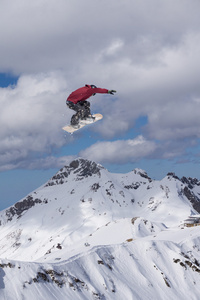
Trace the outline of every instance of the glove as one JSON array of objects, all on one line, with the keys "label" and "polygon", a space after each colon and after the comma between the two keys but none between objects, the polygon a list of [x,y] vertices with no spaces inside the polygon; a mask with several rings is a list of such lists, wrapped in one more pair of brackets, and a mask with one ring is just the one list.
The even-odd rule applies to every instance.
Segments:
[{"label": "glove", "polygon": [[114,90],[109,90],[108,93],[109,94],[115,95],[113,94],[116,93],[116,91]]}]

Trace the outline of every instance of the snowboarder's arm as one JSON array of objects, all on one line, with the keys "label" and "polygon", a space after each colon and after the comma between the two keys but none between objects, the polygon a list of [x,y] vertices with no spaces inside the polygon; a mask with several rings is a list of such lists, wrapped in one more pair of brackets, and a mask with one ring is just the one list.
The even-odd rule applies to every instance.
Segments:
[{"label": "snowboarder's arm", "polygon": [[92,88],[93,93],[106,93],[104,94],[108,93],[108,89],[100,88],[95,87],[97,88]]},{"label": "snowboarder's arm", "polygon": [[93,92],[96,93],[108,93],[114,95],[114,94],[116,91],[115,90],[111,90],[100,88],[93,88]]}]

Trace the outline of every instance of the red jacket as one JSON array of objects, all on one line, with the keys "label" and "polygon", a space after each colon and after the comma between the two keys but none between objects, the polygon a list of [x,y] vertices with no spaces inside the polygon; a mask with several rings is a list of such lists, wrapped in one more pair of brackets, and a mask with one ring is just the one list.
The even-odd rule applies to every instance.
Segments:
[{"label": "red jacket", "polygon": [[78,89],[72,92],[67,99],[67,101],[70,101],[76,104],[80,101],[84,101],[90,97],[95,93],[108,93],[108,91],[107,89],[97,88],[93,88],[89,85],[85,85],[85,86]]}]

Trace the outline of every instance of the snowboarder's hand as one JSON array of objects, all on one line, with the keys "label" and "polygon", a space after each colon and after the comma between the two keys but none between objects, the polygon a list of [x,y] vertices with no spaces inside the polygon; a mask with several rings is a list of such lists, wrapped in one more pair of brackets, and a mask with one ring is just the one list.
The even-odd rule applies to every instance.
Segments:
[{"label": "snowboarder's hand", "polygon": [[115,95],[113,94],[116,93],[116,91],[114,90],[109,90],[108,93],[109,94]]}]

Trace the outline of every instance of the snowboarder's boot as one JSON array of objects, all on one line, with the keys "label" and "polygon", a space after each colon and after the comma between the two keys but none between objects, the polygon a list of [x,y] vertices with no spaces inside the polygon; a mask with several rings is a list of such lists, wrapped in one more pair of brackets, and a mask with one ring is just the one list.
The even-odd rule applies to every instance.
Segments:
[{"label": "snowboarder's boot", "polygon": [[95,119],[95,117],[94,117],[90,114],[86,116],[82,119],[80,120],[85,120],[91,122],[92,123]]}]

